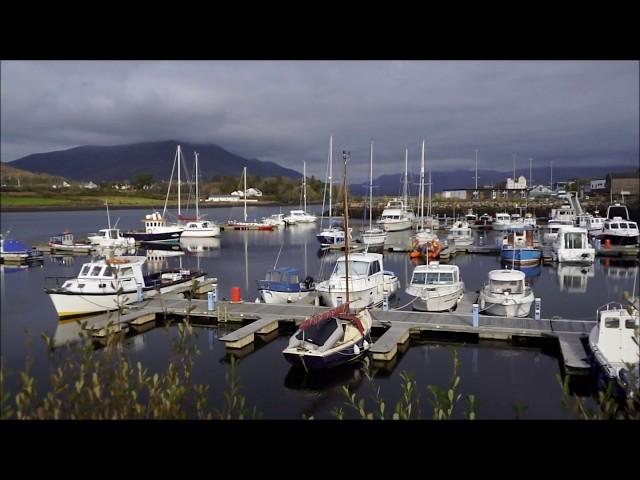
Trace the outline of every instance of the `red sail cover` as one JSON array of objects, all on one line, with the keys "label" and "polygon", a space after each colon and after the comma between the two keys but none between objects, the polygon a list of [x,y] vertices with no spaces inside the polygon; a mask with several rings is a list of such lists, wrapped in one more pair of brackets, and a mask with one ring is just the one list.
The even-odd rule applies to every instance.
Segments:
[{"label": "red sail cover", "polygon": [[182,221],[196,221],[197,219],[197,217],[194,217],[182,215],[178,215],[178,219]]},{"label": "red sail cover", "polygon": [[344,303],[330,310],[313,315],[305,320],[300,324],[300,330],[305,330],[312,326],[320,323],[338,315],[348,313],[349,311],[349,303]]}]

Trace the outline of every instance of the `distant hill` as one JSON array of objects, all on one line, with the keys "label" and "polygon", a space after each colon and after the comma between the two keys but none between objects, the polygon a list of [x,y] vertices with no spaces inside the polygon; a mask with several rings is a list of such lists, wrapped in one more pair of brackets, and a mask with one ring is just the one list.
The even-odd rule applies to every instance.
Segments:
[{"label": "distant hill", "polygon": [[[33,172],[17,168],[5,162],[0,162],[0,176],[3,178],[15,177],[16,178],[30,178],[42,175],[37,172]],[[41,174],[45,176],[51,176],[46,174]]]},{"label": "distant hill", "polygon": [[245,165],[249,174],[264,177],[281,176],[300,179],[301,173],[282,167],[272,162],[261,161],[256,159],[246,159],[213,144],[195,144],[173,141],[162,141],[115,146],[82,146],[60,151],[32,154],[11,162],[10,166],[34,172],[41,172],[73,179],[98,182],[130,179],[138,173],[152,173],[155,180],[169,180],[177,145],[181,145],[186,164],[191,171],[193,167],[194,151],[199,152],[199,170],[204,180],[208,180],[215,175],[240,176]]},{"label": "distant hill", "polygon": [[[553,173],[553,181],[566,181],[576,177],[583,178],[603,178],[609,173],[634,172],[634,167],[622,165],[603,165],[601,166],[561,167],[554,166]],[[433,171],[432,176],[432,193],[440,192],[449,189],[460,189],[473,188],[475,184],[475,170],[456,170],[455,171],[439,172]],[[402,195],[402,181],[404,174],[398,173],[396,174],[379,176],[374,181],[374,195]],[[478,170],[478,186],[495,185],[512,176],[513,172],[504,172],[493,170]],[[550,180],[550,168],[537,168],[532,170],[533,185],[542,184],[548,185]],[[409,190],[411,195],[417,195],[419,190],[419,175],[409,173]],[[368,192],[368,182],[364,183],[352,184],[350,189],[353,194],[360,195]],[[516,171],[516,176],[524,175],[528,182],[529,170]]]}]

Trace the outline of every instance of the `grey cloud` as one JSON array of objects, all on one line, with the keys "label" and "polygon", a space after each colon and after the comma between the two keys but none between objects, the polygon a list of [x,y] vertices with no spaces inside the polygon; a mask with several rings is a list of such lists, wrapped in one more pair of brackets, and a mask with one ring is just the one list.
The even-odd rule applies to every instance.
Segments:
[{"label": "grey cloud", "polygon": [[517,154],[521,167],[533,156],[534,162],[578,165],[605,161],[633,165],[638,164],[638,62],[520,61],[511,62],[315,61],[160,61],[14,62],[2,62],[1,85],[1,161],[10,161],[27,154],[88,144],[106,145],[170,139],[214,143],[243,156],[268,160],[299,170],[306,159],[308,174],[321,178],[325,175],[329,134],[334,134],[334,159],[344,147],[353,153],[349,174],[354,181],[367,178],[369,141],[374,140],[375,174],[395,173],[403,168],[404,148],[410,148],[411,169],[417,171],[421,138],[427,141],[428,159],[436,170],[473,167],[473,149],[478,148],[481,167],[509,171],[513,152]]}]

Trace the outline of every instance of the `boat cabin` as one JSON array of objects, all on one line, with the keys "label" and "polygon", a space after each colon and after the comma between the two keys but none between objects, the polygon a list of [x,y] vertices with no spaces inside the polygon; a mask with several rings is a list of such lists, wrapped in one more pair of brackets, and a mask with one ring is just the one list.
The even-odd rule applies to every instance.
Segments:
[{"label": "boat cabin", "polygon": [[615,217],[619,217],[624,220],[629,220],[629,214],[626,205],[622,205],[616,201],[613,205],[609,205],[607,209],[606,219],[614,219]]},{"label": "boat cabin", "polygon": [[564,226],[559,229],[556,240],[559,244],[559,248],[570,250],[578,250],[590,248],[587,233],[585,229],[577,227],[570,227]]},{"label": "boat cabin", "polygon": [[605,309],[599,310],[599,326],[597,342],[598,347],[608,362],[612,364],[619,363],[638,363],[638,346],[635,342],[634,334],[634,329],[639,328],[639,318],[637,314],[633,316],[629,314],[620,304],[619,308],[608,308],[613,304],[608,304]]},{"label": "boat cabin", "polygon": [[[382,255],[373,253],[354,253],[349,256],[348,272],[350,277],[361,276],[371,276],[379,274],[383,275],[382,260]],[[346,267],[345,256],[338,258],[332,276],[346,276]]]},{"label": "boat cabin", "polygon": [[502,294],[508,293],[511,294],[523,294],[525,291],[525,275],[523,272],[515,270],[508,270],[494,270],[489,273],[489,287],[491,293]]},{"label": "boat cabin", "polygon": [[440,265],[439,262],[432,262],[428,265],[423,265],[417,266],[414,270],[411,281],[411,284],[415,286],[429,285],[433,286],[440,285],[449,285],[457,283],[459,280],[459,267],[456,265]]},{"label": "boat cabin", "polygon": [[[281,267],[268,272],[265,280],[258,280],[258,289],[271,290],[285,292],[299,292],[301,289],[301,284],[298,270],[290,267]],[[311,286],[312,280],[306,278],[304,288],[309,289]]]}]

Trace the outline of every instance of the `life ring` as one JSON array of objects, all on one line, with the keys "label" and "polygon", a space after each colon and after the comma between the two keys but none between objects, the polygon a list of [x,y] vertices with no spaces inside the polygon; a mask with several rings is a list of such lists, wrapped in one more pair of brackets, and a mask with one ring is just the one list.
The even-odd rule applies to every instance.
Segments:
[{"label": "life ring", "polygon": [[121,258],[109,258],[111,259],[106,259],[105,262],[108,265],[121,264],[125,264],[130,262],[130,260],[129,259]]}]

